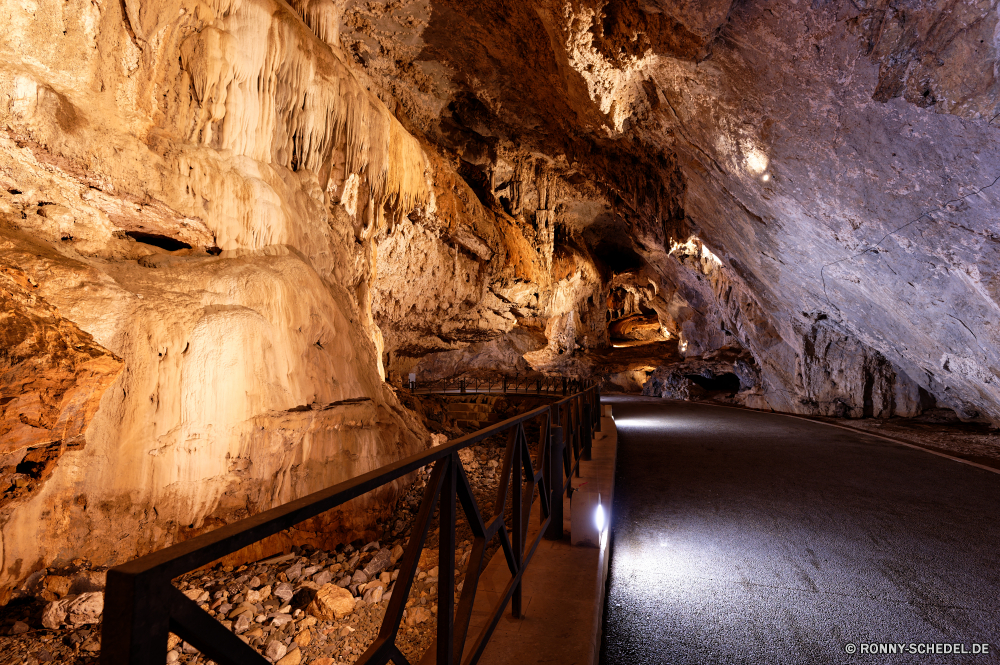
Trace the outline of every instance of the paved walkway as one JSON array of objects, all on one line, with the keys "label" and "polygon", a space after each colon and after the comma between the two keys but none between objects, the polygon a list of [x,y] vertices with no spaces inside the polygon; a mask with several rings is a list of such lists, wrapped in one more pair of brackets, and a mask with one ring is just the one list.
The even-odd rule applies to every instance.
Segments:
[{"label": "paved walkway", "polygon": [[[1000,475],[857,433],[776,415],[648,398],[604,397],[613,407],[620,440],[613,518],[612,558],[601,661],[609,665],[713,663],[983,663],[1000,661]],[[955,644],[969,652],[987,642],[990,654],[918,655],[930,645]],[[902,655],[865,654],[872,643],[901,643]]]},{"label": "paved walkway", "polygon": [[[566,537],[561,541],[542,541],[523,577],[522,619],[512,619],[508,605],[480,661],[481,665],[591,665],[596,662],[607,569],[607,546],[571,545],[572,508],[570,500],[564,502],[564,526]],[[598,488],[605,498],[612,494],[617,438],[613,418],[603,417],[602,432],[598,433],[593,443],[592,461],[581,461],[581,477],[574,478],[573,487]],[[509,571],[504,556],[498,552],[491,560],[480,581],[474,611],[471,634],[475,635],[481,629],[510,579]],[[529,542],[537,535],[538,513],[533,511]]]}]

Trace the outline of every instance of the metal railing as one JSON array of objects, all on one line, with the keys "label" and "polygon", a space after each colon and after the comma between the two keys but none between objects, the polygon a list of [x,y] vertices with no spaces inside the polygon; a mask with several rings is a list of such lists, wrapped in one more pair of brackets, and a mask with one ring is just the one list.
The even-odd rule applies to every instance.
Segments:
[{"label": "metal railing", "polygon": [[[108,570],[102,636],[101,665],[145,665],[165,662],[169,632],[174,633],[220,665],[267,665],[268,660],[174,587],[171,580],[429,465],[433,465],[379,633],[356,663],[410,665],[395,643],[420,556],[432,524],[435,509],[439,507],[439,588],[436,643],[431,646],[437,665],[472,664],[478,662],[509,601],[515,618],[521,618],[522,576],[542,538],[563,538],[563,494],[570,495],[573,474],[579,476],[580,460],[589,459],[594,429],[600,430],[599,390],[595,385],[555,403],[538,408],[318,492]],[[509,435],[492,516],[483,518],[458,454],[460,450],[502,433]],[[485,567],[485,548],[497,536],[512,576],[468,654],[464,656],[479,577]],[[473,534],[473,547],[457,608],[454,601],[457,507],[460,503]],[[540,505],[541,529],[534,541],[527,543],[528,525],[536,487]],[[532,458],[525,425],[538,420],[537,454]],[[508,497],[510,501],[510,526],[504,520]]]},{"label": "metal railing", "polygon": [[429,381],[410,381],[407,386],[411,392],[422,394],[435,393],[454,394],[477,393],[505,393],[563,395],[571,395],[584,389],[585,383],[579,379],[564,377],[559,377],[516,375],[494,375],[490,376],[472,375],[462,375]]}]

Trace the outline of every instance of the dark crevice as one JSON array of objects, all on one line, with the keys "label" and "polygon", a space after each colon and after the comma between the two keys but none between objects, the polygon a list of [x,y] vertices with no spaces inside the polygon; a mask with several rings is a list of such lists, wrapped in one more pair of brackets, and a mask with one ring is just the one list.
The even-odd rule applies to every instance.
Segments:
[{"label": "dark crevice", "polygon": [[707,377],[697,374],[686,374],[685,377],[700,387],[708,391],[719,391],[733,394],[739,392],[740,388],[740,379],[733,373],[728,372],[712,377]]},{"label": "dark crevice", "polygon": [[177,240],[168,236],[133,231],[129,231],[124,234],[138,242],[157,247],[169,251],[176,251],[182,249],[190,249],[191,245],[182,241]]}]

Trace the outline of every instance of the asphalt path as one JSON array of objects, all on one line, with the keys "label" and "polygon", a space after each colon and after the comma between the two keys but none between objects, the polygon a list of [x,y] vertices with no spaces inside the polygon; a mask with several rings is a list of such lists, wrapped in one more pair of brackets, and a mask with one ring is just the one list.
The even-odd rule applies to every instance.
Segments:
[{"label": "asphalt path", "polygon": [[[604,397],[612,405],[619,438],[615,493],[611,516],[612,550],[601,652],[602,665],[734,663],[1000,663],[1000,475],[866,435],[783,416],[720,407],[637,397]],[[900,654],[874,653],[893,644]],[[990,653],[972,653],[986,643]]]}]

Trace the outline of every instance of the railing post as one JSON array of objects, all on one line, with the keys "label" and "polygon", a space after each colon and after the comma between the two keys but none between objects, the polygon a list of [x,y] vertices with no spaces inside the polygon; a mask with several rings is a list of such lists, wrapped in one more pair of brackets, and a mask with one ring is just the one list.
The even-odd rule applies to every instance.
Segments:
[{"label": "railing post", "polygon": [[[564,532],[563,528],[564,514],[563,507],[564,467],[564,439],[563,428],[557,424],[550,428],[550,443],[547,464],[547,482],[550,489],[550,522],[545,533],[545,538],[551,540],[559,540],[563,538]],[[553,417],[552,423],[558,422],[557,418]]]},{"label": "railing post", "polygon": [[169,632],[169,611],[164,611],[164,606],[169,607],[168,591],[169,581],[147,575],[141,576],[128,575],[112,569],[107,576],[102,634],[101,665],[143,665],[164,660]]},{"label": "railing post", "polygon": [[580,431],[583,438],[581,459],[587,461],[592,460],[592,444],[593,434],[592,405],[589,399],[583,400],[582,419]]},{"label": "railing post", "polygon": [[436,665],[451,665],[455,662],[454,625],[454,597],[456,530],[457,467],[460,462],[457,453],[441,460],[447,463],[439,504],[439,585],[437,621],[437,652]]},{"label": "railing post", "polygon": [[602,412],[600,398],[600,392],[599,387],[595,385],[593,389],[593,399],[595,406],[595,416],[594,420],[595,424],[595,431],[598,432],[602,431]]},{"label": "railing post", "polygon": [[459,379],[459,387],[460,393],[465,394],[466,392],[466,381],[464,377]]},{"label": "railing post", "polygon": [[[522,426],[518,424],[514,439],[514,444],[511,457],[511,504],[512,522],[511,545],[513,550],[515,569],[519,574],[522,570],[525,547],[525,536],[523,507],[522,478],[524,470],[522,466],[522,448],[520,438],[523,434]],[[510,603],[512,617],[516,619],[523,619],[522,602],[522,582],[520,578],[514,587]]]}]

